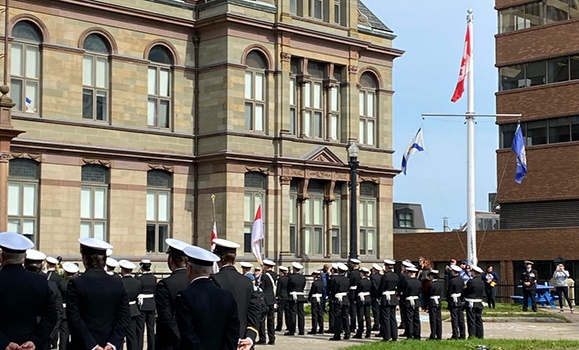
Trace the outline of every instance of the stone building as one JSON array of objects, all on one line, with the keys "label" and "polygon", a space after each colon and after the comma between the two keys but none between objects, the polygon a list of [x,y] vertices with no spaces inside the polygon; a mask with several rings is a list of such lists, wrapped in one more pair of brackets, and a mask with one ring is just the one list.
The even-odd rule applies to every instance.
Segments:
[{"label": "stone building", "polygon": [[392,47],[394,35],[360,0],[238,0],[188,1],[154,0],[41,1],[13,0],[9,12],[9,39],[8,70],[13,102],[12,125],[24,133],[12,140],[9,165],[8,228],[29,235],[45,253],[71,258],[78,256],[78,236],[102,237],[115,245],[114,256],[163,261],[164,237],[174,237],[208,248],[212,226],[216,222],[218,236],[242,243],[241,259],[251,260],[251,229],[257,209],[261,205],[264,227],[264,255],[281,263],[298,259],[316,264],[347,257],[349,236],[348,143],[359,144],[359,254],[364,261],[392,256],[392,184],[397,171],[392,165],[392,64],[403,52]]}]

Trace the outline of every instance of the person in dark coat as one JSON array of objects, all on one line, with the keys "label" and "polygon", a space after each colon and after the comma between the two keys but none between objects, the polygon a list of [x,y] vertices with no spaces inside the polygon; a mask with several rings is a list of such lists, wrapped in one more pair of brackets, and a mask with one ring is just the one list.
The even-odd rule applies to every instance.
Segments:
[{"label": "person in dark coat", "polygon": [[258,331],[261,318],[261,306],[257,297],[253,292],[254,291],[252,282],[246,277],[239,273],[234,266],[236,257],[236,251],[241,245],[224,239],[214,239],[215,248],[214,253],[220,257],[219,266],[219,272],[210,276],[216,285],[232,293],[237,304],[239,324],[239,346],[240,350],[250,349],[254,344]]},{"label": "person in dark coat", "polygon": [[307,333],[312,335],[319,334],[323,334],[324,322],[324,313],[321,306],[323,298],[324,285],[321,276],[321,271],[317,270],[312,272],[313,281],[308,295],[308,301],[311,305],[312,323],[312,329]]},{"label": "person in dark coat", "polygon": [[536,289],[538,277],[538,273],[536,269],[533,269],[533,262],[526,260],[525,263],[526,269],[522,272],[520,281],[522,285],[523,293],[523,305],[522,309],[526,312],[528,309],[528,299],[531,298],[531,307],[533,312],[537,312]]},{"label": "person in dark coat", "polygon": [[398,328],[400,329],[404,329],[404,332],[399,336],[408,337],[408,333],[405,327],[406,323],[406,318],[407,314],[405,310],[406,304],[405,300],[405,296],[402,295],[407,285],[406,279],[407,275],[407,268],[411,267],[415,267],[413,263],[408,259],[407,259],[402,262],[401,272],[399,276],[398,290],[399,302],[400,314],[401,322]]},{"label": "person in dark coat", "polygon": [[279,266],[280,275],[278,276],[276,296],[277,302],[277,316],[276,331],[281,331],[285,320],[286,328],[288,323],[288,305],[289,296],[288,292],[287,287],[289,280],[288,272],[288,268],[284,266]]},{"label": "person in dark coat", "polygon": [[283,335],[290,336],[294,336],[297,322],[298,334],[300,335],[304,335],[305,329],[305,322],[304,305],[306,301],[306,296],[304,292],[306,283],[306,279],[301,272],[303,265],[293,261],[292,266],[293,273],[289,275],[288,287],[289,301],[289,308],[288,331]]},{"label": "person in dark coat", "polygon": [[107,273],[108,274],[115,277],[120,277],[120,275],[114,270],[119,266],[119,262],[115,259],[109,256],[108,255],[105,261],[106,263],[105,270]]},{"label": "person in dark coat", "polygon": [[151,271],[151,261],[148,259],[142,259],[140,263],[141,269],[141,274],[137,279],[141,281],[142,289],[141,293],[138,297],[138,303],[142,317],[141,320],[142,325],[138,325],[141,332],[138,337],[140,343],[139,348],[141,350],[144,346],[144,331],[146,327],[147,339],[147,350],[154,350],[155,348],[155,298],[157,279]]},{"label": "person in dark coat", "polygon": [[356,292],[357,286],[361,278],[359,267],[361,263],[360,259],[353,258],[349,259],[350,270],[347,277],[349,278],[350,283],[350,287],[348,296],[350,307],[349,311],[350,327],[350,332],[352,333],[356,332],[357,316],[357,311]]},{"label": "person in dark coat", "polygon": [[482,279],[483,270],[477,266],[472,266],[472,278],[467,283],[466,287],[463,291],[463,295],[465,302],[467,321],[467,327],[469,335],[469,338],[484,338],[484,331],[482,317],[483,305],[483,301],[485,290],[484,282]]},{"label": "person in dark coat", "polygon": [[157,285],[155,298],[157,314],[155,340],[155,350],[176,350],[180,349],[180,335],[175,317],[175,301],[177,293],[187,288],[189,283],[186,270],[187,262],[187,257],[183,251],[185,247],[191,246],[183,241],[171,238],[165,240],[169,248],[167,251],[167,265],[172,272],[170,276],[159,281]]},{"label": "person in dark coat", "polygon": [[123,285],[127,294],[130,311],[130,322],[125,336],[126,342],[126,350],[142,350],[142,337],[140,342],[139,339],[141,332],[140,326],[143,325],[141,312],[140,312],[138,304],[138,297],[142,291],[142,286],[141,282],[133,276],[132,271],[136,268],[135,264],[127,260],[120,260],[119,264],[121,268],[121,276]]},{"label": "person in dark coat", "polygon": [[448,303],[448,308],[450,312],[451,319],[452,335],[451,339],[465,339],[466,335],[465,334],[464,314],[463,309],[464,303],[462,299],[462,292],[464,288],[464,282],[460,275],[462,269],[456,265],[450,265],[453,277],[449,280],[449,285],[446,292],[446,299]]},{"label": "person in dark coat", "polygon": [[341,334],[344,330],[344,339],[350,339],[349,310],[349,300],[348,298],[350,283],[349,279],[345,275],[349,268],[343,263],[338,263],[337,266],[338,273],[332,275],[332,279],[330,280],[329,293],[332,297],[331,304],[332,302],[332,310],[334,314],[334,336],[329,340],[341,341]]},{"label": "person in dark coat", "polygon": [[356,306],[358,323],[357,331],[353,338],[361,339],[365,329],[365,338],[371,338],[371,323],[370,310],[372,302],[371,292],[372,288],[372,282],[369,277],[370,271],[364,267],[360,269],[361,277],[360,281],[358,283],[356,291]]},{"label": "person in dark coat", "polygon": [[407,273],[406,286],[402,295],[404,295],[405,311],[407,316],[405,322],[406,320],[405,330],[408,335],[408,339],[412,338],[418,340],[420,339],[421,329],[419,309],[420,311],[420,295],[422,288],[422,283],[416,276],[418,269],[415,267],[407,267]]},{"label": "person in dark coat", "polygon": [[378,291],[381,283],[382,275],[383,268],[378,264],[374,263],[371,270],[370,279],[372,283],[371,295],[372,301],[372,307],[371,305],[372,312],[373,322],[372,331],[380,331],[380,298],[381,296]]},{"label": "person in dark coat", "polygon": [[80,238],[82,261],[87,270],[77,278],[69,280],[66,296],[66,309],[71,339],[70,350],[103,349],[107,350],[112,348],[121,349],[122,343],[127,331],[130,321],[130,311],[127,294],[120,278],[112,278],[104,271],[106,249],[112,249],[111,245],[101,240],[93,238]]},{"label": "person in dark coat", "polygon": [[33,248],[34,244],[27,238],[20,234],[12,232],[1,232],[0,237],[0,262],[1,266],[0,275],[0,323],[0,349],[46,349],[49,345],[49,337],[57,321],[57,310],[52,293],[45,276],[24,269],[23,265],[25,258],[26,250]]},{"label": "person in dark coat", "polygon": [[[77,265],[71,262],[65,262],[62,266],[65,274],[65,278],[61,282],[61,292],[63,301],[67,300],[66,299],[67,288],[69,280],[78,277],[79,268]],[[66,304],[67,303],[63,302],[63,310],[64,310],[59,329],[59,350],[67,350],[69,341],[69,329],[67,320],[66,315]]]},{"label": "person in dark coat", "polygon": [[259,340],[265,344],[266,332],[266,323],[267,325],[267,336],[269,340],[266,344],[271,345],[275,345],[275,310],[277,286],[277,273],[273,269],[276,263],[268,259],[263,259],[263,271],[261,275],[261,281],[260,288],[262,289],[265,296],[265,301],[267,305],[267,313],[265,318],[261,322],[259,330]]},{"label": "person in dark coat", "polygon": [[429,314],[430,334],[429,339],[436,340],[442,340],[442,326],[441,305],[444,286],[444,281],[439,279],[439,271],[431,268],[429,275],[431,282],[428,286],[426,293],[426,304]]},{"label": "person in dark coat", "polygon": [[380,323],[380,332],[383,340],[387,341],[391,340],[396,341],[398,337],[396,314],[396,309],[399,304],[399,301],[396,295],[400,279],[397,273],[395,273],[394,268],[396,261],[391,259],[384,259],[384,273],[382,276],[378,293],[380,296],[380,314],[381,318]]},{"label": "person in dark coat", "polygon": [[177,294],[176,305],[176,317],[180,335],[182,349],[193,350],[197,349],[236,350],[239,342],[239,323],[237,305],[234,297],[230,291],[218,287],[208,278],[212,270],[213,263],[221,259],[208,251],[198,247],[191,246],[184,249],[189,261],[187,269],[188,278],[191,282],[187,288]]},{"label": "person in dark coat", "polygon": [[53,257],[46,257],[45,262],[46,260],[46,273],[47,279],[52,281],[58,284],[63,280],[62,276],[58,273],[57,266],[59,263],[58,259],[57,259]]}]

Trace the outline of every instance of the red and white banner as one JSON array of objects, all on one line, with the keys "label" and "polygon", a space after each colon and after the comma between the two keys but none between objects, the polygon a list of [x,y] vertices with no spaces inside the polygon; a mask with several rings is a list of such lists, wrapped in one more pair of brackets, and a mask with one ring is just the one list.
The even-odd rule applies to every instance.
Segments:
[{"label": "red and white banner", "polygon": [[261,246],[261,242],[264,238],[261,205],[260,205],[257,210],[255,218],[252,229],[252,251],[260,265],[262,265]]},{"label": "red and white banner", "polygon": [[467,28],[464,48],[459,75],[459,78],[457,83],[452,97],[450,102],[455,102],[459,100],[462,96],[465,90],[464,85],[467,75],[469,71],[473,67],[470,67],[470,59],[472,56],[472,49],[471,32],[470,25],[468,25]]}]

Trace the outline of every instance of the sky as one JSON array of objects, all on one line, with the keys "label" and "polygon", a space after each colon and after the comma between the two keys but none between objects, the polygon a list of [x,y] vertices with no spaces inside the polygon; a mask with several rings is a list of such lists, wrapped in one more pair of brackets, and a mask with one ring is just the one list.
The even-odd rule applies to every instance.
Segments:
[{"label": "sky", "polygon": [[[443,228],[443,217],[448,217],[450,228],[457,228],[466,222],[466,125],[463,117],[421,117],[421,113],[438,113],[461,114],[466,111],[466,91],[460,100],[453,104],[450,100],[457,82],[466,31],[466,15],[469,8],[474,10],[474,38],[475,112],[479,114],[495,114],[495,94],[497,90],[498,73],[494,65],[495,57],[494,36],[497,32],[497,14],[492,0],[419,0],[411,1],[389,0],[362,0],[397,36],[392,47],[406,51],[404,55],[394,61],[393,86],[393,116],[394,166],[399,169],[404,151],[419,128],[423,127],[425,151],[414,154],[409,161],[406,176],[402,174],[395,177],[394,188],[394,202],[422,204],[427,227],[441,232]],[[475,135],[475,194],[477,211],[488,211],[488,193],[496,191],[496,150],[498,146],[498,129],[493,118],[476,118]]]}]

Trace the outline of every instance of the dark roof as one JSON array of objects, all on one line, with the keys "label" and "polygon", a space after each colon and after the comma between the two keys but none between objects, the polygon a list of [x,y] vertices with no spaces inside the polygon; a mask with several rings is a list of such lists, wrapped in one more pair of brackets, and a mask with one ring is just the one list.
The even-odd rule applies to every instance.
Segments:
[{"label": "dark roof", "polygon": [[361,14],[368,18],[369,26],[374,29],[377,29],[385,31],[392,32],[392,30],[388,27],[370,10],[363,4],[362,0],[358,0],[358,9]]}]

